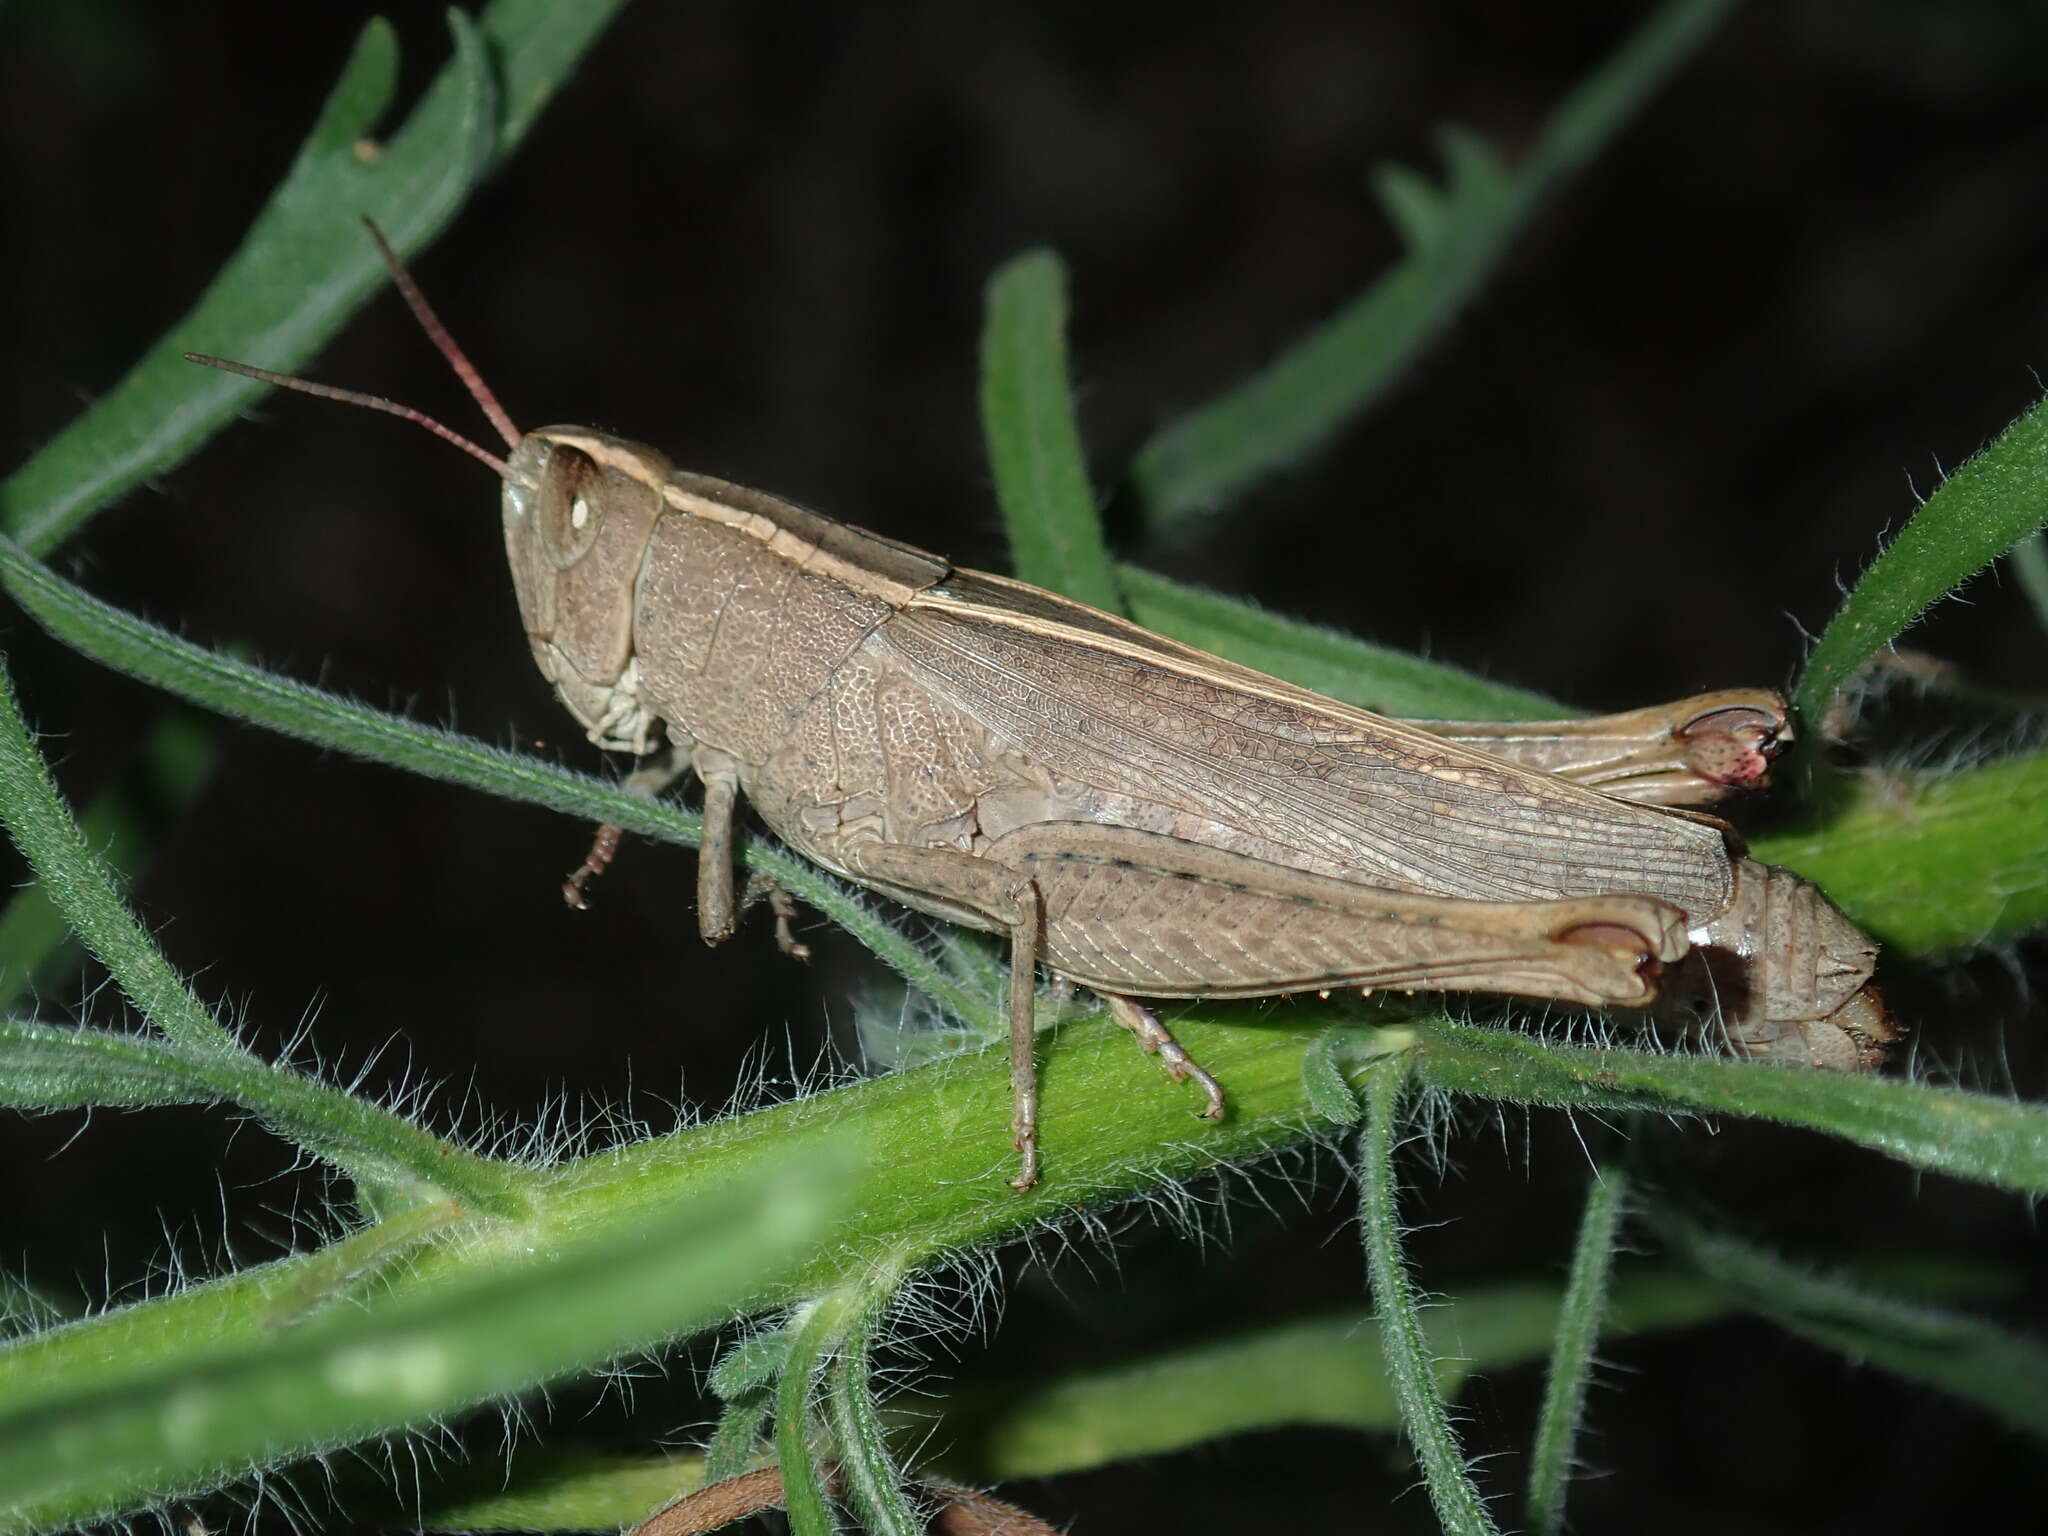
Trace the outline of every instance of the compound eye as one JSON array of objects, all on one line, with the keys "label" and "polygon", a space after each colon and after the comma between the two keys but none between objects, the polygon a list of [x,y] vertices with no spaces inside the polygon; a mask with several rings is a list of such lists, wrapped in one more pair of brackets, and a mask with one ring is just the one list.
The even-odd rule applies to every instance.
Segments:
[{"label": "compound eye", "polygon": [[561,570],[581,560],[595,542],[604,520],[602,470],[589,455],[571,445],[554,444],[541,475],[535,511],[542,548],[551,565]]}]

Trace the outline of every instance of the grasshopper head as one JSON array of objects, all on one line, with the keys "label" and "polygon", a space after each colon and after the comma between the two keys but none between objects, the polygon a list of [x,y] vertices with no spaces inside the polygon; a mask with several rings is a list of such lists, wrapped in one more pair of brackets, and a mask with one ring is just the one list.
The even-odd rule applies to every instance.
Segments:
[{"label": "grasshopper head", "polygon": [[554,427],[528,433],[514,448],[507,462],[501,505],[507,553],[522,615],[536,661],[566,706],[599,746],[645,753],[651,745],[656,720],[640,696],[632,645],[636,590],[647,547],[664,505],[660,487],[668,475],[667,461],[652,450],[582,428]]},{"label": "grasshopper head", "polygon": [[513,578],[535,659],[567,707],[598,746],[644,754],[652,748],[659,722],[640,697],[632,640],[636,586],[671,471],[667,460],[650,449],[586,429],[558,427],[522,434],[450,335],[374,224],[365,219],[366,231],[419,322],[511,451],[503,460],[422,411],[380,397],[313,382],[242,363],[188,352],[188,360],[300,392],[369,408],[413,422],[485,464],[503,481],[503,522]]}]

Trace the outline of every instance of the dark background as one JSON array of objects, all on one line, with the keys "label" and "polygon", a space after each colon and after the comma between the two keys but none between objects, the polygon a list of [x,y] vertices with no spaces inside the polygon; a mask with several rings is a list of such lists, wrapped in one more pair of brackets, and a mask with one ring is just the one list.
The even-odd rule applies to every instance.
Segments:
[{"label": "dark background", "polygon": [[[1648,12],[1642,5],[1029,5],[849,7],[641,2],[610,32],[522,150],[417,270],[517,420],[588,422],[977,565],[1002,563],[973,398],[981,284],[1002,258],[1047,242],[1070,263],[1083,428],[1104,485],[1157,424],[1237,380],[1383,270],[1398,247],[1366,184],[1380,162],[1438,170],[1432,130],[1457,121],[1516,158],[1554,104]],[[1474,307],[1371,417],[1177,548],[1132,550],[1164,570],[1602,708],[1791,675],[1837,596],[1922,493],[2036,397],[2048,314],[2044,7],[1860,2],[1749,6],[1534,224]],[[759,925],[717,954],[696,941],[687,853],[631,847],[590,915],[565,915],[554,892],[585,834],[561,820],[227,726],[219,770],[135,890],[171,957],[269,1048],[311,1020],[320,1053],[352,1067],[390,1041],[373,1083],[417,1074],[516,1122],[563,1090],[668,1123],[675,1099],[714,1110],[753,1072],[802,1070],[883,978],[813,921],[814,968],[781,964]],[[24,458],[191,303],[280,175],[369,8],[64,2],[0,12],[0,166],[7,206],[5,448]],[[494,488],[470,461],[394,424],[299,400],[269,403],[188,466],[100,517],[57,563],[111,599],[367,700],[593,765],[527,662],[498,545]],[[1607,1348],[1578,1530],[1910,1530],[1984,1519],[2001,1494],[2038,1488],[2036,1451],[1978,1413],[1741,1322]],[[0,1257],[48,1285],[133,1291],[171,1236],[195,1270],[267,1256],[318,1191],[272,1143],[215,1115],[179,1112],[5,1125]],[[963,1379],[1050,1367],[1359,1296],[1341,1176],[1325,1158],[1271,1216],[1238,1187],[1233,1244],[1203,1249],[1139,1219],[1092,1268],[1011,1262],[1009,1315],[992,1341],[958,1341]],[[1279,1432],[1011,1494],[1079,1530],[1431,1529],[1426,1502],[1391,1439]],[[1740,1227],[1802,1254],[1934,1250],[2024,1265],[2039,1251],[2024,1207],[1807,1138],[1738,1125],[1685,1142],[1695,1176]],[[1555,1117],[1476,1118],[1445,1182],[1417,1166],[1415,1254],[1430,1287],[1552,1273],[1567,1251],[1586,1165],[1575,1131]],[[162,702],[64,655],[11,614],[0,642],[74,798],[111,783]],[[2021,1093],[2040,1091],[2022,954],[1887,978],[1980,1030],[1931,1053],[2008,1059]],[[345,332],[315,370],[483,429],[388,295]],[[2045,644],[2011,581],[1990,577],[1912,638],[1999,686],[2035,687]],[[1463,1399],[1489,1488],[1517,1487],[1540,1378],[1499,1372]],[[701,1417],[686,1383],[564,1434],[637,1446]],[[446,54],[438,7],[393,4],[415,89]],[[80,1016],[77,988],[44,1001],[51,1016]],[[82,1014],[119,1021],[104,990]]]}]

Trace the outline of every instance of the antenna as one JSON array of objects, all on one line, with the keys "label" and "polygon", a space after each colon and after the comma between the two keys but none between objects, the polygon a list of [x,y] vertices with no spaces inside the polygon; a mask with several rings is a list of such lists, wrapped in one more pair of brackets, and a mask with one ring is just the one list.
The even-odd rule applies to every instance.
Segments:
[{"label": "antenna", "polygon": [[[505,410],[447,330],[375,223],[366,217],[361,221],[414,317],[509,447],[516,448],[523,438]],[[425,413],[383,397],[333,386],[209,355],[189,352],[183,355],[190,362],[247,377],[281,388],[380,411],[421,426],[490,467],[502,479],[511,479],[507,462]]]},{"label": "antenna", "polygon": [[323,384],[249,365],[204,354],[188,352],[182,355],[188,362],[240,375],[282,388],[383,412],[417,424],[486,464],[502,479],[511,479],[507,462],[425,413],[383,397]]},{"label": "antenna", "polygon": [[488,386],[444,326],[405,266],[398,258],[375,223],[365,216],[362,222],[399,291],[420,324],[509,447],[516,448],[523,437]]}]

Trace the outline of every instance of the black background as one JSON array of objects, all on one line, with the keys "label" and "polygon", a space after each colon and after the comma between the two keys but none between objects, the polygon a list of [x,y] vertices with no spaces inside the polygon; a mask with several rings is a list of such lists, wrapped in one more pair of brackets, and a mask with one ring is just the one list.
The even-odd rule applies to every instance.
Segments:
[{"label": "black background", "polygon": [[[1435,170],[1434,125],[1461,122],[1516,157],[1563,94],[1647,13],[1638,5],[922,5],[638,4],[612,29],[521,150],[417,270],[519,422],[584,421],[979,566],[1002,563],[973,394],[981,285],[996,262],[1044,242],[1070,263],[1083,428],[1103,485],[1160,422],[1238,379],[1384,269],[1398,248],[1366,180],[1386,160]],[[1176,548],[1128,548],[1166,571],[1604,708],[1734,683],[1786,683],[1837,593],[1940,476],[2035,399],[2048,319],[2046,13],[2039,5],[1863,3],[1743,9],[1590,171],[1555,199],[1453,330],[1364,422]],[[565,915],[553,889],[585,835],[571,824],[229,726],[218,772],[135,890],[171,957],[269,1048],[312,1019],[320,1051],[351,1066],[393,1040],[371,1082],[421,1075],[517,1120],[563,1089],[665,1122],[675,1098],[716,1109],[760,1064],[805,1066],[880,979],[853,946],[809,925],[822,956],[809,972],[779,962],[762,927],[713,954],[696,941],[686,853],[631,847],[591,915]],[[192,301],[282,172],[368,8],[102,3],[0,12],[0,165],[6,178],[6,449],[25,457]],[[594,765],[527,662],[497,541],[494,488],[472,463],[390,422],[282,399],[92,525],[57,562],[110,599],[354,695]],[[1744,1322],[1612,1346],[1587,1454],[1605,1473],[1574,1495],[1579,1530],[1911,1530],[1983,1519],[2039,1462],[1982,1415]],[[7,1124],[0,1255],[48,1285],[133,1286],[173,1236],[195,1269],[266,1256],[316,1190],[263,1135],[177,1112]],[[1132,1222],[1117,1264],[1018,1269],[1002,1330],[958,1345],[966,1378],[1098,1357],[1359,1295],[1340,1176],[1325,1158],[1275,1218],[1240,1198],[1227,1250]],[[1431,1529],[1426,1502],[1390,1439],[1278,1433],[1011,1493],[1076,1529]],[[1737,1224],[1803,1254],[1939,1250],[2024,1265],[2039,1249],[2023,1206],[1803,1137],[1736,1126],[1686,1143],[1695,1174]],[[1571,1126],[1516,1116],[1498,1137],[1476,1116],[1446,1184],[1418,1166],[1416,1257],[1429,1286],[1553,1273],[1567,1250],[1586,1161]],[[1,642],[69,793],[83,801],[115,774],[162,702],[56,650],[14,615]],[[326,351],[316,372],[474,424],[457,389],[388,295]],[[1991,683],[2034,687],[2045,645],[2011,581],[1984,578],[1912,638]],[[2021,1093],[2040,1090],[2017,956],[1900,980],[2004,1044]],[[1498,1372],[1464,1398],[1489,1488],[1517,1487],[1540,1377]],[[686,1386],[564,1433],[634,1446],[700,1415]],[[446,53],[437,7],[393,4],[415,90]],[[84,1015],[119,1021],[104,990]]]}]

